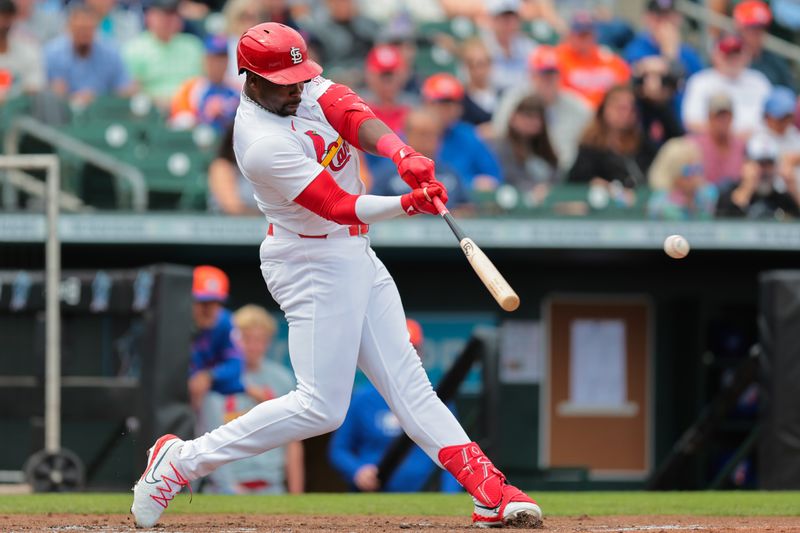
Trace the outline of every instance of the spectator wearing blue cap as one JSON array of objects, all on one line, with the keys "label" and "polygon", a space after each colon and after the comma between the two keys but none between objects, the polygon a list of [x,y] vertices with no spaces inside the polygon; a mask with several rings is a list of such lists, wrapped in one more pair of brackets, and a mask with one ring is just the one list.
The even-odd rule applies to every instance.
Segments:
[{"label": "spectator wearing blue cap", "polygon": [[[681,36],[682,15],[676,10],[674,0],[650,0],[643,16],[643,22],[644,30],[633,39],[624,50],[623,57],[629,64],[634,65],[646,58],[655,56],[660,58],[668,65],[671,76],[677,80],[685,79],[701,70],[705,66],[698,52],[692,47],[682,41]],[[675,95],[670,105],[676,114],[680,114],[683,96],[683,89],[681,85],[677,85],[674,91]]]},{"label": "spectator wearing blue cap", "polygon": [[778,150],[779,170],[781,174],[793,177],[796,181],[800,176],[798,169],[800,165],[800,131],[794,124],[797,102],[797,95],[787,87],[778,86],[774,88],[765,102],[764,111],[764,121],[761,129],[753,137],[762,138],[774,143]]},{"label": "spectator wearing blue cap", "polygon": [[200,124],[210,125],[221,134],[232,122],[239,103],[239,91],[225,80],[228,67],[228,40],[222,35],[206,37],[205,44],[204,75],[189,79],[182,84],[172,99],[170,119],[171,125],[178,129],[188,129]]},{"label": "spectator wearing blue cap", "polygon": [[682,75],[688,77],[704,68],[699,54],[689,45],[681,42],[681,24],[683,20],[681,15],[675,8],[675,0],[649,0],[643,19],[644,31],[638,34],[625,48],[623,56],[629,64],[633,64],[646,57],[653,56],[661,56],[669,63],[679,65]]},{"label": "spectator wearing blue cap", "polygon": [[56,95],[68,98],[73,105],[84,106],[96,97],[111,94],[126,96],[131,94],[133,90],[132,81],[117,49],[110,43],[95,36],[100,19],[95,11],[83,4],[71,4],[68,21],[68,33],[53,40],[45,47],[45,59],[48,82],[51,89]]}]

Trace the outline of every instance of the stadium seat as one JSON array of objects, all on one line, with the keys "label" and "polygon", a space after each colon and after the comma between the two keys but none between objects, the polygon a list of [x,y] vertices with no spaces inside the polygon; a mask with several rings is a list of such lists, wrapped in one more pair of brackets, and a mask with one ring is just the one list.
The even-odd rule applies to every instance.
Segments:
[{"label": "stadium seat", "polygon": [[140,96],[132,98],[126,98],[115,96],[101,96],[92,101],[87,107],[81,110],[73,110],[73,124],[106,123],[114,121],[147,124],[164,122],[164,118],[155,106],[146,97]]},{"label": "stadium seat", "polygon": [[207,191],[207,178],[208,158],[203,154],[195,150],[182,151],[151,145],[150,149],[145,156],[127,155],[126,161],[140,169],[144,175],[150,191],[150,209],[193,209],[204,208]]},{"label": "stadium seat", "polygon": [[463,17],[459,17],[443,21],[427,22],[421,23],[418,28],[420,36],[431,38],[439,34],[444,34],[454,38],[457,40],[462,41],[477,35],[477,27],[470,19]]}]

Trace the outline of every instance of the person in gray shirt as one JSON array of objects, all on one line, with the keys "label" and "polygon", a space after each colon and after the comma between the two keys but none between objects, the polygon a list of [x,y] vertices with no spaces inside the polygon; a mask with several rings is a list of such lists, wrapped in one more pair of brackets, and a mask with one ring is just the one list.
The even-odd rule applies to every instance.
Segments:
[{"label": "person in gray shirt", "polygon": [[496,136],[501,137],[508,131],[508,125],[512,112],[525,97],[532,93],[538,95],[545,105],[545,117],[551,141],[558,158],[558,165],[561,170],[569,170],[575,158],[579,141],[584,129],[592,117],[592,111],[586,102],[578,95],[560,86],[560,71],[557,57],[552,47],[541,45],[531,53],[528,64],[530,76],[528,84],[514,86],[505,92],[493,115],[492,124]]}]

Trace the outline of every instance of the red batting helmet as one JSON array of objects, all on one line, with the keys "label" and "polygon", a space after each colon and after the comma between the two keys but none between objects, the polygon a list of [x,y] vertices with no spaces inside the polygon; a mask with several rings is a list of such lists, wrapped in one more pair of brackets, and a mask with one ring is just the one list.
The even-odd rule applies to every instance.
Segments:
[{"label": "red batting helmet", "polygon": [[300,34],[295,30],[283,24],[272,22],[266,22],[252,27],[243,34],[238,43],[237,50],[237,60],[239,73],[245,70],[250,71],[276,84],[287,85],[309,80],[322,73],[322,67],[308,57],[306,43]]}]

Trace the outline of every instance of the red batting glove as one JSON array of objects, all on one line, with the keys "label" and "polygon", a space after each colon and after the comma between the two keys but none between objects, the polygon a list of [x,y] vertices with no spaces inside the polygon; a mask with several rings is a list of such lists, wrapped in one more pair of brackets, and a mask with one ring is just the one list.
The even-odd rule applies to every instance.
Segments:
[{"label": "red batting glove", "polygon": [[439,214],[437,209],[433,203],[433,198],[437,197],[441,197],[443,190],[440,186],[435,184],[422,188],[417,188],[408,193],[401,196],[401,204],[405,212],[410,216],[416,215],[421,213],[425,213],[435,215]]},{"label": "red batting glove", "polygon": [[444,184],[435,178],[434,178],[429,181],[421,184],[420,188],[429,187],[435,185],[441,189],[441,194],[436,195],[441,199],[442,203],[447,204],[448,200],[448,192]]},{"label": "red batting glove", "polygon": [[424,156],[408,145],[397,151],[391,158],[397,167],[398,172],[401,178],[413,189],[420,188],[426,183],[435,180],[435,164],[431,159]]}]

